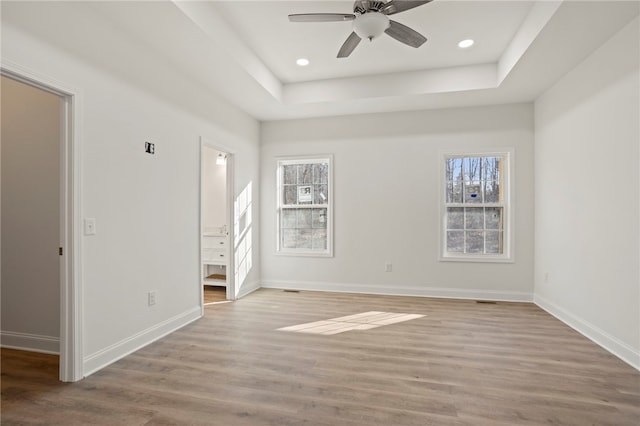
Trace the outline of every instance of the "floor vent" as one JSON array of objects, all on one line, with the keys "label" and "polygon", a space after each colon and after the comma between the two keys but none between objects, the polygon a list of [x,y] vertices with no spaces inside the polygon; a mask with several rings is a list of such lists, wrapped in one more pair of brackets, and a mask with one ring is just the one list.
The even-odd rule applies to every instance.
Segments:
[{"label": "floor vent", "polygon": [[299,290],[294,290],[284,289],[283,292],[297,293],[301,293],[300,292]]},{"label": "floor vent", "polygon": [[476,303],[483,304],[497,304],[497,302],[496,301],[480,300],[476,300]]}]

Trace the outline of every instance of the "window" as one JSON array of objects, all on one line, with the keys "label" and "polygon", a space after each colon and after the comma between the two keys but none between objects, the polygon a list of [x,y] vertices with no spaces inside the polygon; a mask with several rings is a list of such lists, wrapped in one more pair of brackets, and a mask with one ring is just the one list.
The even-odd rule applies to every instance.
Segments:
[{"label": "window", "polygon": [[332,215],[331,160],[330,156],[317,158],[307,158],[285,159],[278,161],[277,175],[278,197],[278,244],[277,249],[279,253],[290,254],[332,256]]},{"label": "window", "polygon": [[444,180],[442,250],[442,260],[511,261],[509,238],[509,200],[508,193],[510,153],[493,153],[468,155],[445,154],[443,158]]}]

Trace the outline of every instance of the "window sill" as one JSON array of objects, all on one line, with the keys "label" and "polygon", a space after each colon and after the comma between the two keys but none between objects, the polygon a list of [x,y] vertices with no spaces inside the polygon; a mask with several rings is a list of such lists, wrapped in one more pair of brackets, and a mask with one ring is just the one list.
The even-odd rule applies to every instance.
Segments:
[{"label": "window sill", "polygon": [[455,256],[449,255],[445,256],[440,256],[439,261],[442,262],[456,262],[479,263],[515,263],[515,259],[511,256],[512,257],[508,257],[503,255],[498,255],[494,256],[490,255],[484,255],[480,256],[476,255],[457,255]]},{"label": "window sill", "polygon": [[274,252],[278,256],[283,256],[304,257],[308,257],[329,258],[334,256],[331,252],[324,252],[302,251],[283,251],[282,250]]}]

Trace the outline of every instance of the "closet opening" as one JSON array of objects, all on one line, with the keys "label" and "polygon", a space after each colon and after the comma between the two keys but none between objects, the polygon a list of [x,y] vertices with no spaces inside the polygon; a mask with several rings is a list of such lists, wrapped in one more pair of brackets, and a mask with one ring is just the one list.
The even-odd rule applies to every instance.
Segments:
[{"label": "closet opening", "polygon": [[44,76],[33,74],[13,65],[4,64],[0,69],[2,92],[2,191],[1,215],[2,221],[2,308],[2,327],[0,346],[26,352],[49,354],[42,356],[57,361],[59,381],[72,382],[82,379],[81,285],[78,266],[80,262],[79,237],[80,164],[79,145],[76,139],[78,122],[76,96],[75,92]]}]

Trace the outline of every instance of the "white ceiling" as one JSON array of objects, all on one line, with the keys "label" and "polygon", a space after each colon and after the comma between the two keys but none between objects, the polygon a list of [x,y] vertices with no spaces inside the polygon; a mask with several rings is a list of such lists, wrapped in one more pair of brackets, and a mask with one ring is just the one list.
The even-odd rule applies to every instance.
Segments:
[{"label": "white ceiling", "polygon": [[[389,17],[413,28],[427,37],[429,41],[418,49],[406,46],[385,35],[371,42],[362,42],[349,58],[336,59],[336,55],[340,47],[352,30],[352,22],[322,23],[291,23],[286,16],[291,13],[306,13],[323,12],[352,13],[353,1],[342,1],[254,1],[216,2],[214,6],[224,19],[233,27],[239,38],[251,48],[281,82],[287,83],[375,74],[381,74],[496,62],[502,54],[531,9],[532,1],[436,1]],[[469,38],[475,39],[476,43],[471,49],[463,50],[457,47],[457,42]],[[312,62],[308,67],[298,67],[294,61],[301,56]]]},{"label": "white ceiling", "polygon": [[[351,13],[353,1],[258,0],[73,2],[2,2],[2,20],[13,22],[44,38],[63,43],[67,49],[96,62],[160,90],[168,90],[167,81],[149,70],[152,65],[163,64],[167,76],[182,75],[200,90],[225,99],[259,120],[275,120],[307,117],[469,106],[532,101],[637,15],[640,10],[640,1],[535,0],[531,1],[438,0],[391,17],[427,36],[428,42],[416,50],[385,36],[370,42],[362,41],[349,58],[336,59],[337,51],[351,31],[351,23],[290,23],[286,16],[291,13],[328,12]],[[457,42],[472,37],[477,43],[469,50],[458,49]],[[304,69],[294,64],[298,57],[307,57],[312,63]],[[145,55],[136,54],[135,45],[143,48]]]}]

